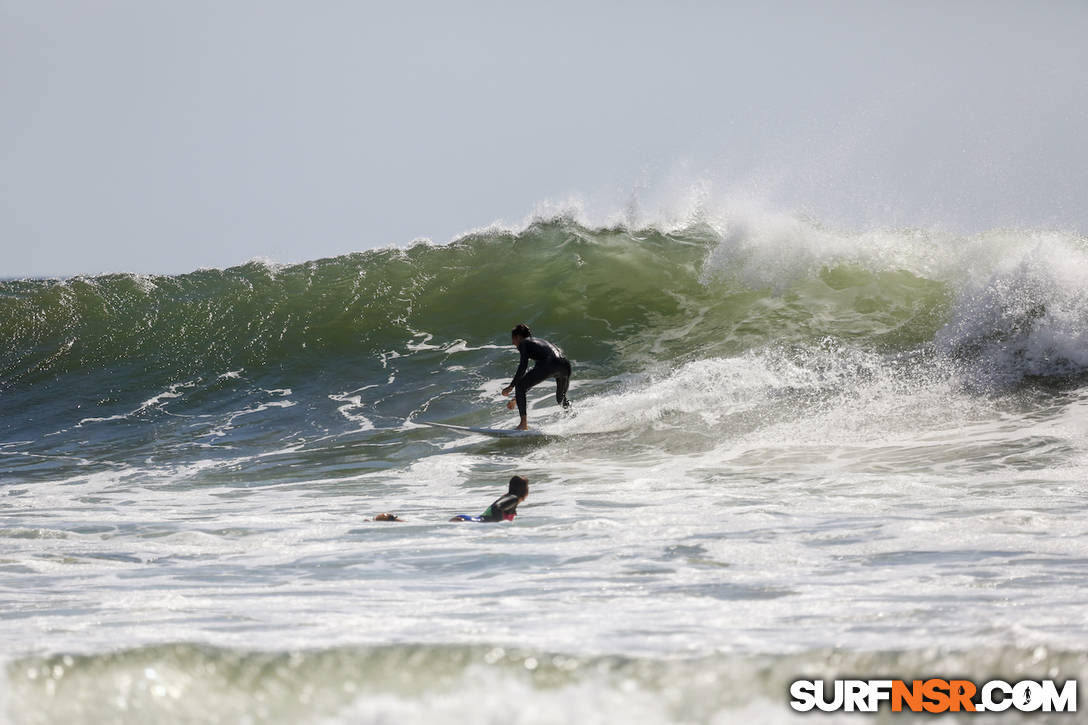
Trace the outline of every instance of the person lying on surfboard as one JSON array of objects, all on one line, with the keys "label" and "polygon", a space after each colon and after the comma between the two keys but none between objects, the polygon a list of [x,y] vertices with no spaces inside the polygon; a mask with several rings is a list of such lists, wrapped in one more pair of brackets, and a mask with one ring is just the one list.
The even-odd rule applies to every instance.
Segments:
[{"label": "person lying on surfboard", "polygon": [[[509,396],[511,391],[515,391],[515,399],[508,402],[507,407],[512,410],[517,406],[520,416],[520,422],[516,430],[528,430],[527,415],[526,394],[529,389],[548,378],[556,378],[556,402],[565,409],[571,406],[566,396],[572,372],[571,364],[561,349],[546,340],[534,338],[529,327],[524,324],[519,324],[511,330],[512,344],[520,351],[520,361],[512,383],[502,390],[502,395]],[[534,367],[526,372],[529,359],[534,360]]]},{"label": "person lying on surfboard", "polygon": [[[452,517],[449,522],[488,522],[511,521],[515,518],[517,506],[528,497],[528,479],[515,475],[510,479],[507,493],[496,500],[479,516],[459,515]],[[374,521],[399,522],[404,521],[398,515],[391,513],[381,513],[374,517]]]},{"label": "person lying on surfboard", "polygon": [[450,522],[459,522],[463,521],[476,522],[488,522],[511,521],[515,518],[517,506],[528,497],[528,479],[515,475],[510,479],[507,493],[492,503],[480,516],[458,515],[450,519]]}]

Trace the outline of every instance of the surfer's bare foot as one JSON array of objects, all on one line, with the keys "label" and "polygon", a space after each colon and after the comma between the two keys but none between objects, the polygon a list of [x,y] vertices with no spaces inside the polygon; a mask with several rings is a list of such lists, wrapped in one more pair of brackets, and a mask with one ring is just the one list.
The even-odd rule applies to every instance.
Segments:
[{"label": "surfer's bare foot", "polygon": [[515,400],[512,400],[508,401],[507,406],[508,410],[513,410],[516,406],[516,402]]},{"label": "surfer's bare foot", "polygon": [[522,422],[514,430],[525,431],[529,429],[529,428],[527,424],[528,423]]}]

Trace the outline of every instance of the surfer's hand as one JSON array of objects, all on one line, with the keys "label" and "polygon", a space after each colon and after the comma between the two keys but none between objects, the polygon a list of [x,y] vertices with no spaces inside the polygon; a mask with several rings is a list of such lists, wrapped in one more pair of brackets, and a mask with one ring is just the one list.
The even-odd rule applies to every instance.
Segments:
[{"label": "surfer's hand", "polygon": [[516,400],[512,400],[507,402],[507,407],[509,410],[513,410],[516,406]]},{"label": "surfer's hand", "polygon": [[502,390],[502,395],[504,396],[508,396],[510,395],[512,390],[513,390],[513,386],[508,386]]}]

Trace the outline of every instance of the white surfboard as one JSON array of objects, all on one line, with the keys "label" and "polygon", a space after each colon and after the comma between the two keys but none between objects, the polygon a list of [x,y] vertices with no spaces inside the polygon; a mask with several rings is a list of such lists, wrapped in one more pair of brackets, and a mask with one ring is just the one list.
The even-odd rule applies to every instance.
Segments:
[{"label": "white surfboard", "polygon": [[534,429],[527,430],[503,429],[496,428],[474,427],[423,421],[415,421],[428,426],[448,429],[465,434],[473,434],[482,435],[499,438],[512,438],[537,437],[546,435],[541,431]]}]

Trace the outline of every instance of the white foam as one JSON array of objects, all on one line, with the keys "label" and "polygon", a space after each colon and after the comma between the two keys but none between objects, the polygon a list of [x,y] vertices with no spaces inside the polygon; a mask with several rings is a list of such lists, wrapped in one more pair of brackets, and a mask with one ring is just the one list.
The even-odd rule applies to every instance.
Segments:
[{"label": "white foam", "polygon": [[77,428],[81,427],[86,423],[109,422],[108,421],[129,419],[151,409],[165,410],[163,402],[182,397],[183,393],[179,391],[195,387],[198,381],[187,381],[170,385],[166,390],[144,401],[136,408],[126,413],[103,417],[90,417],[81,419],[75,426]]},{"label": "white foam", "polygon": [[[951,356],[969,355],[978,381],[994,376],[1001,382],[1018,380],[1025,375],[1058,375],[1077,374],[1088,370],[1088,245],[1084,240],[1058,234],[1001,232],[983,236],[965,250],[963,267],[965,282],[958,292],[950,320],[936,335],[938,349]],[[984,263],[969,265],[975,259]]]},{"label": "white foam", "polygon": [[347,420],[357,425],[359,430],[370,430],[374,428],[373,422],[365,415],[358,411],[365,410],[366,406],[363,401],[361,393],[369,389],[379,387],[376,385],[369,385],[352,391],[328,395],[328,398],[334,401],[344,403],[337,408],[337,412]]}]

